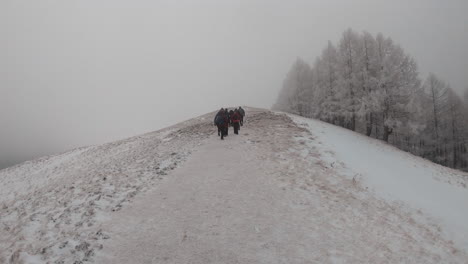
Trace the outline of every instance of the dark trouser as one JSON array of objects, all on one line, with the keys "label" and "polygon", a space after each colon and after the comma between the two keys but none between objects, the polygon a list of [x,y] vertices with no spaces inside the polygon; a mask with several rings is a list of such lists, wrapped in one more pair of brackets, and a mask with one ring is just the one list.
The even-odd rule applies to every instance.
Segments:
[{"label": "dark trouser", "polygon": [[243,122],[244,116],[241,116],[240,122],[240,126],[243,126]]},{"label": "dark trouser", "polygon": [[228,129],[224,128],[226,127],[222,125],[218,125],[218,134],[220,134],[222,140],[223,140],[225,135],[226,135],[226,130]]},{"label": "dark trouser", "polygon": [[238,134],[239,128],[239,122],[234,122],[233,125],[234,129],[234,133],[237,134]]}]

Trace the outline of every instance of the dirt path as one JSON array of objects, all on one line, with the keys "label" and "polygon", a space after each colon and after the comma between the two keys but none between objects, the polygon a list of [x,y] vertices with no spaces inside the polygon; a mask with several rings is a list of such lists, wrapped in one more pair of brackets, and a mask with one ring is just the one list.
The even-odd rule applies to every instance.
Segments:
[{"label": "dirt path", "polygon": [[307,255],[305,246],[308,242],[301,226],[305,225],[312,212],[305,211],[301,213],[295,212],[287,202],[286,190],[279,185],[276,179],[267,173],[264,167],[274,165],[265,163],[254,145],[259,133],[246,125],[242,128],[240,136],[231,134],[222,142],[214,135],[212,140],[197,151],[183,167],[177,170],[155,190],[137,199],[133,205],[115,215],[114,220],[106,224],[114,239],[106,245],[100,258],[95,259],[97,263],[269,263],[286,261],[295,258],[303,259]]}]

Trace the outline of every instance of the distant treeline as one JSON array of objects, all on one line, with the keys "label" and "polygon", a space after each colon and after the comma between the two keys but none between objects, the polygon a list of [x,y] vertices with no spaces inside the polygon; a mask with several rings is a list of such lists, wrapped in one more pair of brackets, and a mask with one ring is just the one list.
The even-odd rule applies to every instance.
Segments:
[{"label": "distant treeline", "polygon": [[430,74],[424,82],[420,78],[415,60],[389,38],[380,34],[374,36],[366,32],[359,34],[348,28],[336,46],[329,42],[312,67],[300,59],[295,62],[287,75],[277,101],[273,109],[319,119],[376,138],[381,139],[401,149],[443,165],[467,171],[468,167],[467,141],[468,137],[468,90],[461,99],[448,84],[434,74]]}]

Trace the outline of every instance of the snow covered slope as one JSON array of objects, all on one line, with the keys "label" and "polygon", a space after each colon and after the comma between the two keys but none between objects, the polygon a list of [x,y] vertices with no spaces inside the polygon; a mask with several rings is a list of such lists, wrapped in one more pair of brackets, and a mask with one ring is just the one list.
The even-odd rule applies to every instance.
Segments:
[{"label": "snow covered slope", "polygon": [[0,263],[79,263],[83,262],[110,263],[468,263],[468,246],[467,217],[468,195],[466,174],[441,167],[355,133],[317,121],[248,107],[246,122],[237,136],[232,133],[222,142],[217,136],[211,113],[160,131],[105,145],[82,148],[60,155],[29,162],[0,172]]},{"label": "snow covered slope", "polygon": [[432,163],[419,157],[401,151],[382,142],[320,121],[293,116],[294,121],[311,131],[320,143],[311,145],[320,148],[322,153],[330,154],[327,160],[330,164],[341,164],[340,173],[358,181],[364,186],[369,187],[379,196],[391,201],[402,202],[434,218],[448,236],[452,238],[461,247],[468,251],[468,174]]}]

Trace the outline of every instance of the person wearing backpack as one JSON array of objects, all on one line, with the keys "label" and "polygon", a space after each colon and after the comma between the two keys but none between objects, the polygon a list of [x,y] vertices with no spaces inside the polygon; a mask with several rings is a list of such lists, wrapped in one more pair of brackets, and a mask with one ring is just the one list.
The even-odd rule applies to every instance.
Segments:
[{"label": "person wearing backpack", "polygon": [[234,133],[237,134],[238,134],[241,117],[241,116],[238,110],[236,109],[233,113],[231,117],[231,121],[234,129]]},{"label": "person wearing backpack", "polygon": [[224,109],[222,108],[221,108],[216,115],[214,119],[214,125],[218,127],[218,136],[221,136],[222,131],[218,125],[217,122],[218,117],[223,113],[224,113]]},{"label": "person wearing backpack", "polygon": [[[241,115],[237,107],[235,110],[234,108],[234,112],[237,112],[239,114],[240,118],[239,120],[241,120]],[[240,126],[241,125],[239,125],[237,130],[240,131]],[[238,123],[240,124],[240,122]]]},{"label": "person wearing backpack", "polygon": [[227,131],[228,119],[226,114],[225,111],[221,110],[216,116],[214,121],[218,128],[218,133],[222,134],[221,135],[221,139],[222,141],[227,134]]},{"label": "person wearing backpack", "polygon": [[241,117],[240,120],[240,126],[243,126],[243,124],[245,113],[244,109],[240,106],[239,106],[238,110]]},{"label": "person wearing backpack", "polygon": [[230,119],[231,121],[230,114],[230,113],[228,109],[226,107],[225,109],[225,113],[227,120],[226,129],[225,136],[228,136],[229,127],[231,124]]}]

